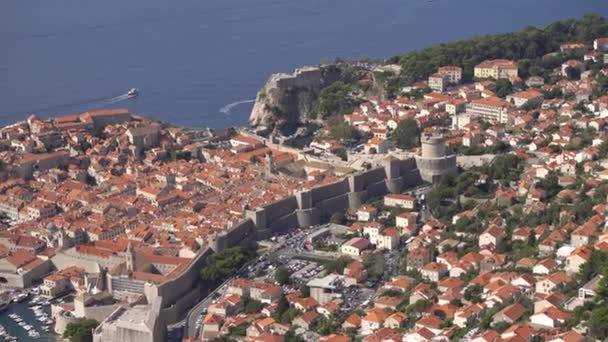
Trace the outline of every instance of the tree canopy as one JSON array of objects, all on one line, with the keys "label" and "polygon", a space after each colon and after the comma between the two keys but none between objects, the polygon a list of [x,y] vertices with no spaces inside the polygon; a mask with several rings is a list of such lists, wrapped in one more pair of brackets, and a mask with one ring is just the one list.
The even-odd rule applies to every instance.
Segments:
[{"label": "tree canopy", "polygon": [[323,118],[336,114],[344,114],[353,110],[356,102],[351,95],[352,87],[350,84],[339,81],[337,81],[326,87],[321,90],[319,96],[318,111]]},{"label": "tree canopy", "polygon": [[397,147],[404,149],[409,149],[420,145],[420,128],[417,123],[414,119],[407,119],[399,122],[391,137]]},{"label": "tree canopy", "polygon": [[484,60],[493,59],[510,59],[519,61],[520,75],[526,77],[532,74],[545,77],[548,71],[562,64],[563,58],[558,56],[549,57],[545,55],[559,50],[559,44],[567,42],[581,42],[587,44],[591,44],[594,38],[608,35],[608,22],[604,17],[597,15],[588,15],[576,20],[571,19],[552,23],[543,28],[527,27],[517,32],[488,35],[470,39],[435,45],[431,47],[399,55],[392,58],[387,62],[400,64],[402,68],[398,81],[394,82],[391,92],[399,91],[401,87],[427,78],[436,71],[439,66],[448,65],[455,65],[463,67],[463,77],[465,81],[471,81],[473,77],[473,70],[475,66]]},{"label": "tree canopy", "polygon": [[246,263],[252,256],[250,252],[240,247],[233,247],[224,250],[218,253],[213,254],[208,258],[204,267],[201,271],[201,276],[204,280],[216,283],[235,273],[238,269]]},{"label": "tree canopy", "polygon": [[69,322],[63,334],[63,338],[68,338],[72,342],[88,342],[93,341],[92,332],[98,325],[98,321],[91,319],[79,319],[74,322]]},{"label": "tree canopy", "polygon": [[283,266],[279,266],[275,271],[274,277],[276,282],[282,285],[289,283],[290,279],[290,274],[288,270],[284,267]]}]

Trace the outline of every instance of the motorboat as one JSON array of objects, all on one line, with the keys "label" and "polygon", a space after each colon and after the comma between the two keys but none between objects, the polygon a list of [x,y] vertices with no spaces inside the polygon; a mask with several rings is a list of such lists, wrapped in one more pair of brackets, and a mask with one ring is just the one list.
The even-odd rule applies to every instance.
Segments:
[{"label": "motorboat", "polygon": [[24,292],[15,296],[14,299],[15,302],[21,302],[28,298],[29,294],[28,292]]},{"label": "motorboat", "polygon": [[134,88],[130,89],[127,93],[127,95],[131,97],[135,97],[135,96],[139,95],[139,90],[137,88]]}]

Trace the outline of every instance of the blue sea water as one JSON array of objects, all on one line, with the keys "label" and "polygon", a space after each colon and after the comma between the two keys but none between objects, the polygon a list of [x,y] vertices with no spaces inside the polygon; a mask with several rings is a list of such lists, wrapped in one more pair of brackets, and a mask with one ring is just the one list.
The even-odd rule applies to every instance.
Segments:
[{"label": "blue sea water", "polygon": [[[42,331],[40,322],[36,320],[36,317],[33,311],[29,305],[29,300],[19,303],[12,303],[7,310],[0,313],[0,323],[6,330],[9,335],[18,338],[18,341],[30,341],[49,342],[57,340],[57,336],[50,332],[46,332]],[[40,333],[40,337],[36,338],[36,339],[29,336],[27,332],[8,316],[10,313],[16,313],[28,324],[34,326],[34,329]],[[47,305],[44,310],[50,316],[50,309]],[[0,338],[0,342],[4,340]]]},{"label": "blue sea water", "polygon": [[[608,0],[261,0],[103,0],[5,0],[0,3],[0,125],[25,118],[31,112],[47,117],[104,107],[126,107],[137,113],[182,125],[219,127],[246,124],[254,96],[271,73],[289,71],[298,66],[341,57],[384,57],[446,41],[490,33],[510,31],[529,25],[542,25],[552,21],[592,13],[608,15]],[[141,88],[141,96],[126,100],[119,97],[132,87]]]}]

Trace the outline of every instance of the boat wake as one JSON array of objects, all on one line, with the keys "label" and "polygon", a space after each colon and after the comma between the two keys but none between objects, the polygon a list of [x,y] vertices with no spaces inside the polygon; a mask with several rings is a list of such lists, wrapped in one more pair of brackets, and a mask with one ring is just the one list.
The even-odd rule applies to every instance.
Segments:
[{"label": "boat wake", "polygon": [[118,103],[129,99],[135,97],[135,96],[125,93],[120,95],[108,97],[108,96],[97,98],[93,98],[81,101],[74,102],[34,109],[26,110],[19,111],[20,114],[40,113],[44,113],[55,112],[63,110],[68,111],[76,109],[80,111],[80,107],[86,107],[82,110],[88,110],[102,108],[102,107]]},{"label": "boat wake", "polygon": [[227,115],[231,114],[231,110],[235,107],[240,105],[250,103],[252,103],[256,100],[242,100],[244,101],[239,101],[231,103],[219,109],[220,112]]},{"label": "boat wake", "polygon": [[127,100],[136,96],[132,95],[126,94],[121,94],[123,95],[116,96],[105,100],[100,104],[103,106],[113,104]]}]

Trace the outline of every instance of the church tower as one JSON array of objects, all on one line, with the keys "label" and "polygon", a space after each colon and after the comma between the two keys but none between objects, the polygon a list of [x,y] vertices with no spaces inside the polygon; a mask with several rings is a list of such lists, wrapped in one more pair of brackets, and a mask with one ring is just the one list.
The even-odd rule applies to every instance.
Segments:
[{"label": "church tower", "polygon": [[272,152],[268,152],[266,155],[266,162],[265,177],[268,181],[269,180],[273,177],[272,176],[274,169],[273,161]]},{"label": "church tower", "polygon": [[134,270],[134,261],[135,255],[131,242],[129,241],[126,252],[126,261],[127,271],[129,272],[133,272]]}]

